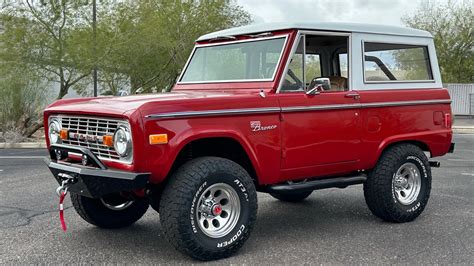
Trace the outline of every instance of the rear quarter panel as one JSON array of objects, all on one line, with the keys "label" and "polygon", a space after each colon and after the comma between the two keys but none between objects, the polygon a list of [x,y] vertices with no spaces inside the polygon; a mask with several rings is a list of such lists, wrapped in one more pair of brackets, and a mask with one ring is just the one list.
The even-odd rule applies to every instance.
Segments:
[{"label": "rear quarter panel", "polygon": [[[362,169],[370,169],[374,167],[378,159],[385,148],[390,145],[399,142],[416,141],[426,144],[432,157],[441,156],[448,152],[452,138],[451,124],[446,127],[443,117],[447,114],[451,115],[450,103],[419,104],[385,107],[363,107],[368,104],[407,102],[421,102],[435,100],[450,100],[447,89],[406,89],[402,90],[383,90],[359,91],[361,103],[362,140],[364,152],[360,167]],[[439,119],[440,115],[443,119],[440,124]]]}]

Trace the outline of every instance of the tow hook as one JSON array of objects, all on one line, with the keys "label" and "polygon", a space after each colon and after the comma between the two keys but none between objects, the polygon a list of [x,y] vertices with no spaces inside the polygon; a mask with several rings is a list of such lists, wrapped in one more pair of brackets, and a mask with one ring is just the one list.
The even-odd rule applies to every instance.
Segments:
[{"label": "tow hook", "polygon": [[68,186],[77,182],[77,179],[74,177],[70,175],[63,173],[59,173],[58,176],[62,181],[61,185],[56,189],[56,194],[60,197],[62,192],[68,193],[67,192],[67,188],[70,187]]},{"label": "tow hook", "polygon": [[56,189],[56,193],[59,197],[59,216],[62,229],[65,233],[67,229],[64,217],[64,207],[63,203],[65,198],[67,194],[69,185],[70,185],[77,182],[76,178],[70,175],[63,173],[59,173],[58,176],[62,181],[61,185]]}]

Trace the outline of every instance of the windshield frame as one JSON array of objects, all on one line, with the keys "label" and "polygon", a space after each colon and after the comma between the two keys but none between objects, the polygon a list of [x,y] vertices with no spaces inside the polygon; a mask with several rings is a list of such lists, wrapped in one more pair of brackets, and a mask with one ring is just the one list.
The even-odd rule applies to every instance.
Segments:
[{"label": "windshield frame", "polygon": [[[253,38],[216,43],[196,44],[193,49],[182,71],[179,76],[178,80],[177,85],[196,84],[222,83],[237,83],[260,82],[271,82],[275,81],[276,76],[282,61],[283,56],[286,48],[288,44],[289,34],[283,34],[267,37]],[[191,61],[194,56],[197,49],[205,47],[218,46],[230,45],[238,43],[255,42],[270,40],[275,39],[283,39],[284,37],[284,42],[278,59],[276,63],[275,69],[271,78],[263,79],[265,78],[257,79],[249,79],[227,80],[221,80],[187,81],[181,81]]]}]

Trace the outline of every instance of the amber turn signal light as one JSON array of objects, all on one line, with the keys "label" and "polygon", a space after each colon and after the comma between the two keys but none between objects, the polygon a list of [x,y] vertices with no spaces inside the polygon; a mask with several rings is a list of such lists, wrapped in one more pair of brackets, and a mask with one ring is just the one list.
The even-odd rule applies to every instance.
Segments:
[{"label": "amber turn signal light", "polygon": [[63,140],[69,139],[68,138],[69,135],[67,130],[63,129],[61,130],[60,131],[60,138]]},{"label": "amber turn signal light", "polygon": [[103,144],[109,147],[113,147],[114,143],[113,142],[113,136],[111,135],[104,135],[103,138]]},{"label": "amber turn signal light", "polygon": [[153,145],[156,144],[167,144],[168,142],[168,138],[167,134],[151,134],[153,135],[149,135],[149,143]]}]

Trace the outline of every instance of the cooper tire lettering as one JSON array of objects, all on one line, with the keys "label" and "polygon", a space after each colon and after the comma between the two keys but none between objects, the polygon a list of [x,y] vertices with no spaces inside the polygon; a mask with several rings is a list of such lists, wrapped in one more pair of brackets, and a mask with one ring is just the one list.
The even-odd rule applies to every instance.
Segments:
[{"label": "cooper tire lettering", "polygon": [[[249,237],[256,219],[257,209],[257,196],[253,181],[246,171],[238,164],[227,159],[215,157],[200,157],[187,162],[176,171],[170,179],[163,192],[160,203],[160,218],[165,236],[176,249],[199,260],[208,260],[228,257],[239,249]],[[226,203],[222,203],[220,195],[224,193],[228,196]],[[217,193],[211,187],[219,187],[221,192]],[[232,210],[240,215],[232,217]],[[220,225],[215,225],[213,221],[220,221]],[[223,210],[226,211],[225,217],[221,216]],[[230,217],[226,224],[226,217]],[[239,205],[232,204],[238,201]],[[234,206],[240,206],[236,210]],[[208,191],[213,191],[208,195]],[[220,219],[215,218],[220,215]],[[211,225],[214,227],[205,227]]]}]

